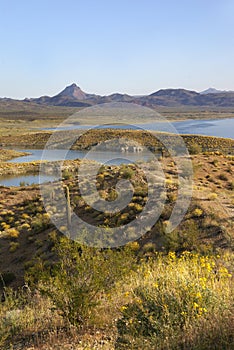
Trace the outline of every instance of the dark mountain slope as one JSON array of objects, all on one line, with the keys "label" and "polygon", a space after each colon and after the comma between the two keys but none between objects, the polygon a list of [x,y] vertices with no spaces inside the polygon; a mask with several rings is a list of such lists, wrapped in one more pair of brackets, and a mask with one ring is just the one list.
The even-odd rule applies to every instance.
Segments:
[{"label": "dark mountain slope", "polygon": [[[26,99],[23,101],[17,101],[23,103],[31,103],[39,105],[48,106],[80,107],[88,107],[96,104],[116,102],[129,102],[136,103],[140,105],[155,108],[162,106],[163,107],[172,107],[176,108],[187,107],[224,108],[234,108],[234,92],[220,92],[219,90],[216,94],[214,88],[209,94],[209,88],[206,93],[200,93],[193,91],[182,89],[162,89],[149,95],[141,96],[132,96],[125,94],[115,93],[108,96],[103,96],[87,93],[83,91],[74,82],[72,85],[68,86],[58,94],[52,97],[44,96],[37,98]],[[0,99],[0,101],[8,101],[10,104],[17,100],[5,99]]]}]

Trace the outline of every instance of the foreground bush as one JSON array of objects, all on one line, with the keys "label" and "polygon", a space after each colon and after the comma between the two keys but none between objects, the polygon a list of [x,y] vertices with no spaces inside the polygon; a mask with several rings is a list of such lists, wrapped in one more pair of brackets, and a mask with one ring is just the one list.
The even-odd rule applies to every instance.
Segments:
[{"label": "foreground bush", "polygon": [[[185,349],[199,350],[213,349],[222,350],[233,349],[233,276],[233,253],[223,253],[219,255],[208,256],[187,252],[177,255],[172,252],[166,255],[154,252],[153,258],[138,256],[139,244],[133,243],[121,250],[99,250],[82,246],[63,238],[54,245],[57,258],[52,265],[40,261],[27,274],[28,287],[15,291],[8,288],[3,289],[5,301],[0,304],[0,349],[12,349],[11,344],[21,340],[29,339],[33,345],[36,337],[43,335],[48,340],[44,349],[53,348],[53,342],[49,343],[51,337],[56,333],[59,338],[61,328],[65,332],[61,337],[64,342],[71,341],[73,349],[140,349],[148,350]],[[101,333],[108,343],[103,347],[96,346]],[[84,344],[75,346],[73,335],[79,341],[83,336]],[[58,349],[65,349],[63,342]]]},{"label": "foreground bush", "polygon": [[32,285],[38,289],[42,295],[46,295],[60,312],[65,320],[71,324],[77,326],[88,320],[91,315],[93,308],[98,305],[102,293],[111,291],[117,281],[119,281],[130,272],[134,265],[134,256],[132,249],[128,248],[118,251],[107,250],[103,251],[90,247],[81,246],[63,236],[55,246],[55,251],[58,257],[58,261],[51,267],[47,267],[41,262],[31,269],[27,279],[28,283]]},{"label": "foreground bush", "polygon": [[231,349],[233,344],[232,328],[233,322],[232,316],[233,312],[233,297],[232,292],[233,282],[232,277],[227,267],[230,262],[225,256],[227,261],[221,261],[220,257],[211,257],[185,252],[179,258],[173,252],[166,256],[159,255],[155,261],[144,263],[140,266],[137,277],[131,283],[133,289],[131,302],[122,306],[122,316],[118,322],[118,339],[116,345],[116,349]]}]

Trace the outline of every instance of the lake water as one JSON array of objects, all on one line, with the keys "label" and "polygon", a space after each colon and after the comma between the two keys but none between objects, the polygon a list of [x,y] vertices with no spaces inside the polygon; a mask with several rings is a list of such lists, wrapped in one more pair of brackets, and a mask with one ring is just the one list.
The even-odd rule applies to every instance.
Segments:
[{"label": "lake water", "polygon": [[[120,152],[111,152],[99,151],[88,153],[84,151],[69,150],[66,155],[66,150],[47,150],[46,153],[48,161],[53,161],[67,159],[67,160],[80,159],[84,158],[86,155],[86,159],[90,160],[94,160],[98,162],[113,165],[125,164],[134,163],[144,160],[146,161],[150,159],[150,156],[148,152],[144,152],[134,153],[131,152],[124,154]],[[35,183],[38,184],[39,182],[39,175],[10,175],[0,176],[0,185],[7,186],[19,186],[23,184],[31,185]],[[16,150],[27,152],[31,155],[16,158],[8,162],[15,163],[31,162],[34,161],[41,160],[43,155],[44,150],[28,149],[18,149]],[[40,178],[41,183],[50,181],[54,181],[52,176],[42,175]]]},{"label": "lake water", "polygon": [[24,175],[20,174],[22,175],[14,175],[0,176],[0,185],[3,186],[15,186],[28,185],[42,183],[52,181],[54,180],[54,177],[49,175],[41,175],[39,179],[39,175],[34,174],[30,175]]},{"label": "lake water", "polygon": [[[176,129],[179,134],[196,134],[208,136],[213,136],[226,138],[230,138],[234,139],[234,118],[227,118],[225,119],[220,119],[198,120],[189,120],[167,123],[161,122],[142,124],[136,124],[136,126],[132,126],[133,130],[137,127],[142,128],[146,130],[172,132],[170,125],[171,125]],[[59,130],[63,130],[84,129],[95,128],[95,126],[85,125],[75,125],[73,126],[66,126],[59,129]],[[130,127],[127,125],[104,125],[99,128],[121,128],[125,129]],[[55,130],[55,128],[47,128],[46,130]]]},{"label": "lake water", "polygon": [[208,136],[213,136],[226,138],[230,138],[234,139],[234,118],[228,118],[230,119],[208,120],[190,120],[178,122],[173,123],[174,126],[180,134],[196,134]]},{"label": "lake water", "polygon": [[[57,150],[47,150],[47,160],[50,161],[62,160],[64,159],[71,160],[79,158],[82,159],[87,155],[87,159],[91,160],[95,160],[101,163],[113,164],[118,165],[122,163],[130,163],[145,160],[149,160],[149,156],[146,152],[134,153],[130,152],[126,154],[119,152],[111,152],[99,151],[88,153],[85,151],[81,151],[69,150],[66,155],[64,150],[55,149]],[[176,128],[177,132],[181,134],[195,134],[228,138],[234,139],[234,117],[233,119],[199,120],[189,120],[171,123],[174,128]],[[39,183],[39,177],[36,175],[14,176],[0,177],[0,185],[9,186],[19,186],[22,181],[29,184],[35,183]],[[9,162],[15,163],[28,162],[41,160],[43,154],[43,150],[29,149],[18,150],[29,152],[30,155],[13,159]],[[154,123],[141,124],[131,127],[134,129],[137,127],[148,130],[171,132],[170,124],[160,122]],[[61,130],[84,129],[94,128],[96,126],[80,125],[63,127]],[[122,125],[107,125],[106,126],[102,126],[99,128],[120,128]],[[50,176],[46,176],[40,181],[44,182],[54,180]],[[122,126],[122,128],[129,128],[129,126]],[[124,159],[126,155],[129,159]],[[54,129],[46,129],[49,130],[56,130]]]},{"label": "lake water", "polygon": [[[98,151],[92,152],[84,151],[70,150],[67,152],[64,150],[57,149],[55,150],[46,150],[46,160],[50,161],[54,161],[66,159],[67,160],[82,159],[85,157],[89,160],[94,160],[101,163],[106,163],[112,165],[118,165],[124,163],[126,164],[139,161],[145,160],[145,161],[149,160],[149,153],[144,151],[138,153],[128,152],[128,153],[104,151]],[[19,163],[37,161],[42,159],[44,150],[30,149],[23,149],[13,148],[16,150],[29,153],[31,154],[26,156],[15,158],[9,161],[11,163]]]}]

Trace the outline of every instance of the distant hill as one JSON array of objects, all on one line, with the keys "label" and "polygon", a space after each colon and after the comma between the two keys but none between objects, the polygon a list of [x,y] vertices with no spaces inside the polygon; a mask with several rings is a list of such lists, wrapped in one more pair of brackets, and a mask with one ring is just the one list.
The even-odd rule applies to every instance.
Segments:
[{"label": "distant hill", "polygon": [[46,96],[38,97],[40,98],[25,99],[25,101],[29,102],[33,102],[35,103],[56,106],[78,107],[87,107],[91,104],[90,103],[86,103],[85,100],[92,99],[94,100],[99,98],[102,96],[97,96],[93,94],[88,94],[82,91],[80,87],[78,87],[74,82],[72,85],[68,86],[62,91],[58,94],[52,97]]},{"label": "distant hill", "polygon": [[227,93],[234,92],[234,91],[228,91],[218,90],[214,88],[209,88],[205,90],[199,93],[202,94],[212,94],[223,93]]},{"label": "distant hill", "polygon": [[[130,102],[151,108],[164,107],[170,107],[179,108],[183,107],[226,108],[234,108],[234,92],[228,91],[222,91],[211,88],[199,93],[199,92],[182,89],[162,89],[149,95],[131,96],[127,94],[115,93],[108,96],[102,96],[94,94],[90,94],[83,91],[80,87],[74,83],[67,87],[56,95],[51,97],[47,96],[43,96],[38,98],[28,98],[23,101],[18,101],[18,102],[44,106],[83,107],[88,107],[97,104],[115,102]],[[0,99],[0,105],[2,100],[12,103],[17,100],[5,99]]]},{"label": "distant hill", "polygon": [[197,92],[183,89],[163,89],[165,90],[160,90],[148,96],[144,96],[137,99],[137,102],[143,105],[154,108],[158,106],[171,107],[175,107],[177,108],[186,106],[187,107],[204,107],[209,108],[218,107],[234,107],[234,92],[219,93],[201,94]]}]

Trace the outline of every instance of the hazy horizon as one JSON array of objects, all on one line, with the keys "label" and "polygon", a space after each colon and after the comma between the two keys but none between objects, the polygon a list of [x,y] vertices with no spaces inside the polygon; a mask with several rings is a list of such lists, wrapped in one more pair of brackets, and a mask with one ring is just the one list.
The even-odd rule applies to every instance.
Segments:
[{"label": "hazy horizon", "polygon": [[[215,88],[216,90],[216,87],[208,87],[201,91],[198,91],[194,89],[186,89],[183,87],[167,87],[165,88],[160,88],[156,90],[149,92],[149,93],[133,95],[127,92],[128,91],[122,92],[118,91],[114,91],[100,96],[107,96],[115,93],[126,94],[132,96],[140,97],[141,96],[146,96],[158,91],[162,89],[162,90],[167,89],[183,89],[200,93],[208,89],[213,88],[211,89]],[[78,83],[74,82],[70,83],[67,84],[67,85],[60,89],[52,95],[48,95],[44,94],[40,96],[26,96],[23,98],[14,98],[17,99],[22,100],[26,98],[35,98],[45,96],[53,97],[61,92],[67,87],[73,84],[76,84],[80,89],[86,93],[95,94],[95,95],[99,95],[98,93],[94,91],[90,92],[91,91],[85,91]],[[0,98],[11,98],[13,97],[7,96],[0,96]],[[234,92],[226,89],[222,91],[229,92]],[[217,89],[218,91],[223,89]],[[46,86],[45,89],[46,91]]]}]

